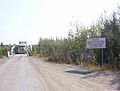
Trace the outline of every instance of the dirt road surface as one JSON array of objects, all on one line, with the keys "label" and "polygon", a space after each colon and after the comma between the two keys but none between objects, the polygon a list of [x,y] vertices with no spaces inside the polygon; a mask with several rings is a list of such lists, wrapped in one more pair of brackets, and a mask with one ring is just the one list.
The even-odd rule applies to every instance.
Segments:
[{"label": "dirt road surface", "polygon": [[112,75],[105,75],[104,72],[102,72],[94,70],[83,70],[82,68],[71,65],[62,64],[58,64],[42,61],[36,58],[28,57],[25,55],[16,55],[14,56],[9,58],[3,59],[0,60],[0,91],[120,91],[120,80],[119,78]]}]

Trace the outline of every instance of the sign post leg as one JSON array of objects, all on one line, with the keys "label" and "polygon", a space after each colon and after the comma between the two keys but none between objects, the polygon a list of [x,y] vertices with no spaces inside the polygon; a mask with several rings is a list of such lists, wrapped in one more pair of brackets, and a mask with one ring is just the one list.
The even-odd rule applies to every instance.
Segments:
[{"label": "sign post leg", "polygon": [[103,47],[102,49],[102,67],[103,65]]}]

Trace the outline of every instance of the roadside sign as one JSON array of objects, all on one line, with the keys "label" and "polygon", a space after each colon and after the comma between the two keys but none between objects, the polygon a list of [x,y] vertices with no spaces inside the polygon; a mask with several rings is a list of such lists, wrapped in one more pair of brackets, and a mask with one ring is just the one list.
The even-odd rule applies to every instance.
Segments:
[{"label": "roadside sign", "polygon": [[91,39],[87,39],[86,43],[86,47],[89,49],[92,49],[95,48],[93,49],[98,48],[106,48],[106,39],[104,38],[89,38]]},{"label": "roadside sign", "polygon": [[42,46],[44,46],[45,42],[43,41],[39,41],[39,45]]},{"label": "roadside sign", "polygon": [[106,48],[106,39],[104,38],[89,38],[91,39],[87,39],[86,43],[86,47],[89,49],[102,49],[102,66],[103,64],[103,48]]}]

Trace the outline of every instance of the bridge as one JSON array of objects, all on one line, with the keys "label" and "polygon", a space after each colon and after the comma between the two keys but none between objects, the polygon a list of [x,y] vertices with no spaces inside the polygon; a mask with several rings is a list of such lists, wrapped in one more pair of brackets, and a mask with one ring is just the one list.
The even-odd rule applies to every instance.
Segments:
[{"label": "bridge", "polygon": [[25,41],[21,41],[20,40],[19,45],[14,45],[11,49],[10,54],[27,54],[28,56],[32,56],[32,46],[31,45],[27,45],[27,42]]}]

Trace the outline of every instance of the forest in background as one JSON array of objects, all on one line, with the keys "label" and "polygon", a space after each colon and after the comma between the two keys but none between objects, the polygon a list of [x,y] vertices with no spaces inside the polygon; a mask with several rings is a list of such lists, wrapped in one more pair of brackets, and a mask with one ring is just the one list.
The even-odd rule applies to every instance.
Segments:
[{"label": "forest in background", "polygon": [[101,65],[102,57],[101,49],[87,49],[86,46],[86,40],[90,38],[106,38],[106,48],[103,49],[104,54],[103,55],[104,60],[103,65],[106,69],[108,69],[118,71],[120,70],[120,7],[118,7],[117,11],[112,11],[114,12],[110,15],[108,16],[105,11],[104,14],[96,23],[92,24],[91,25],[89,28],[79,24],[79,21],[73,22],[70,25],[69,33],[67,38],[60,38],[62,39],[55,38],[57,39],[49,38],[51,39],[45,38],[46,39],[40,38],[38,45],[34,45],[33,49],[33,53],[34,55],[38,55],[41,57],[45,57],[47,61],[57,62],[58,63],[62,63],[77,64],[90,67],[100,67]]}]

